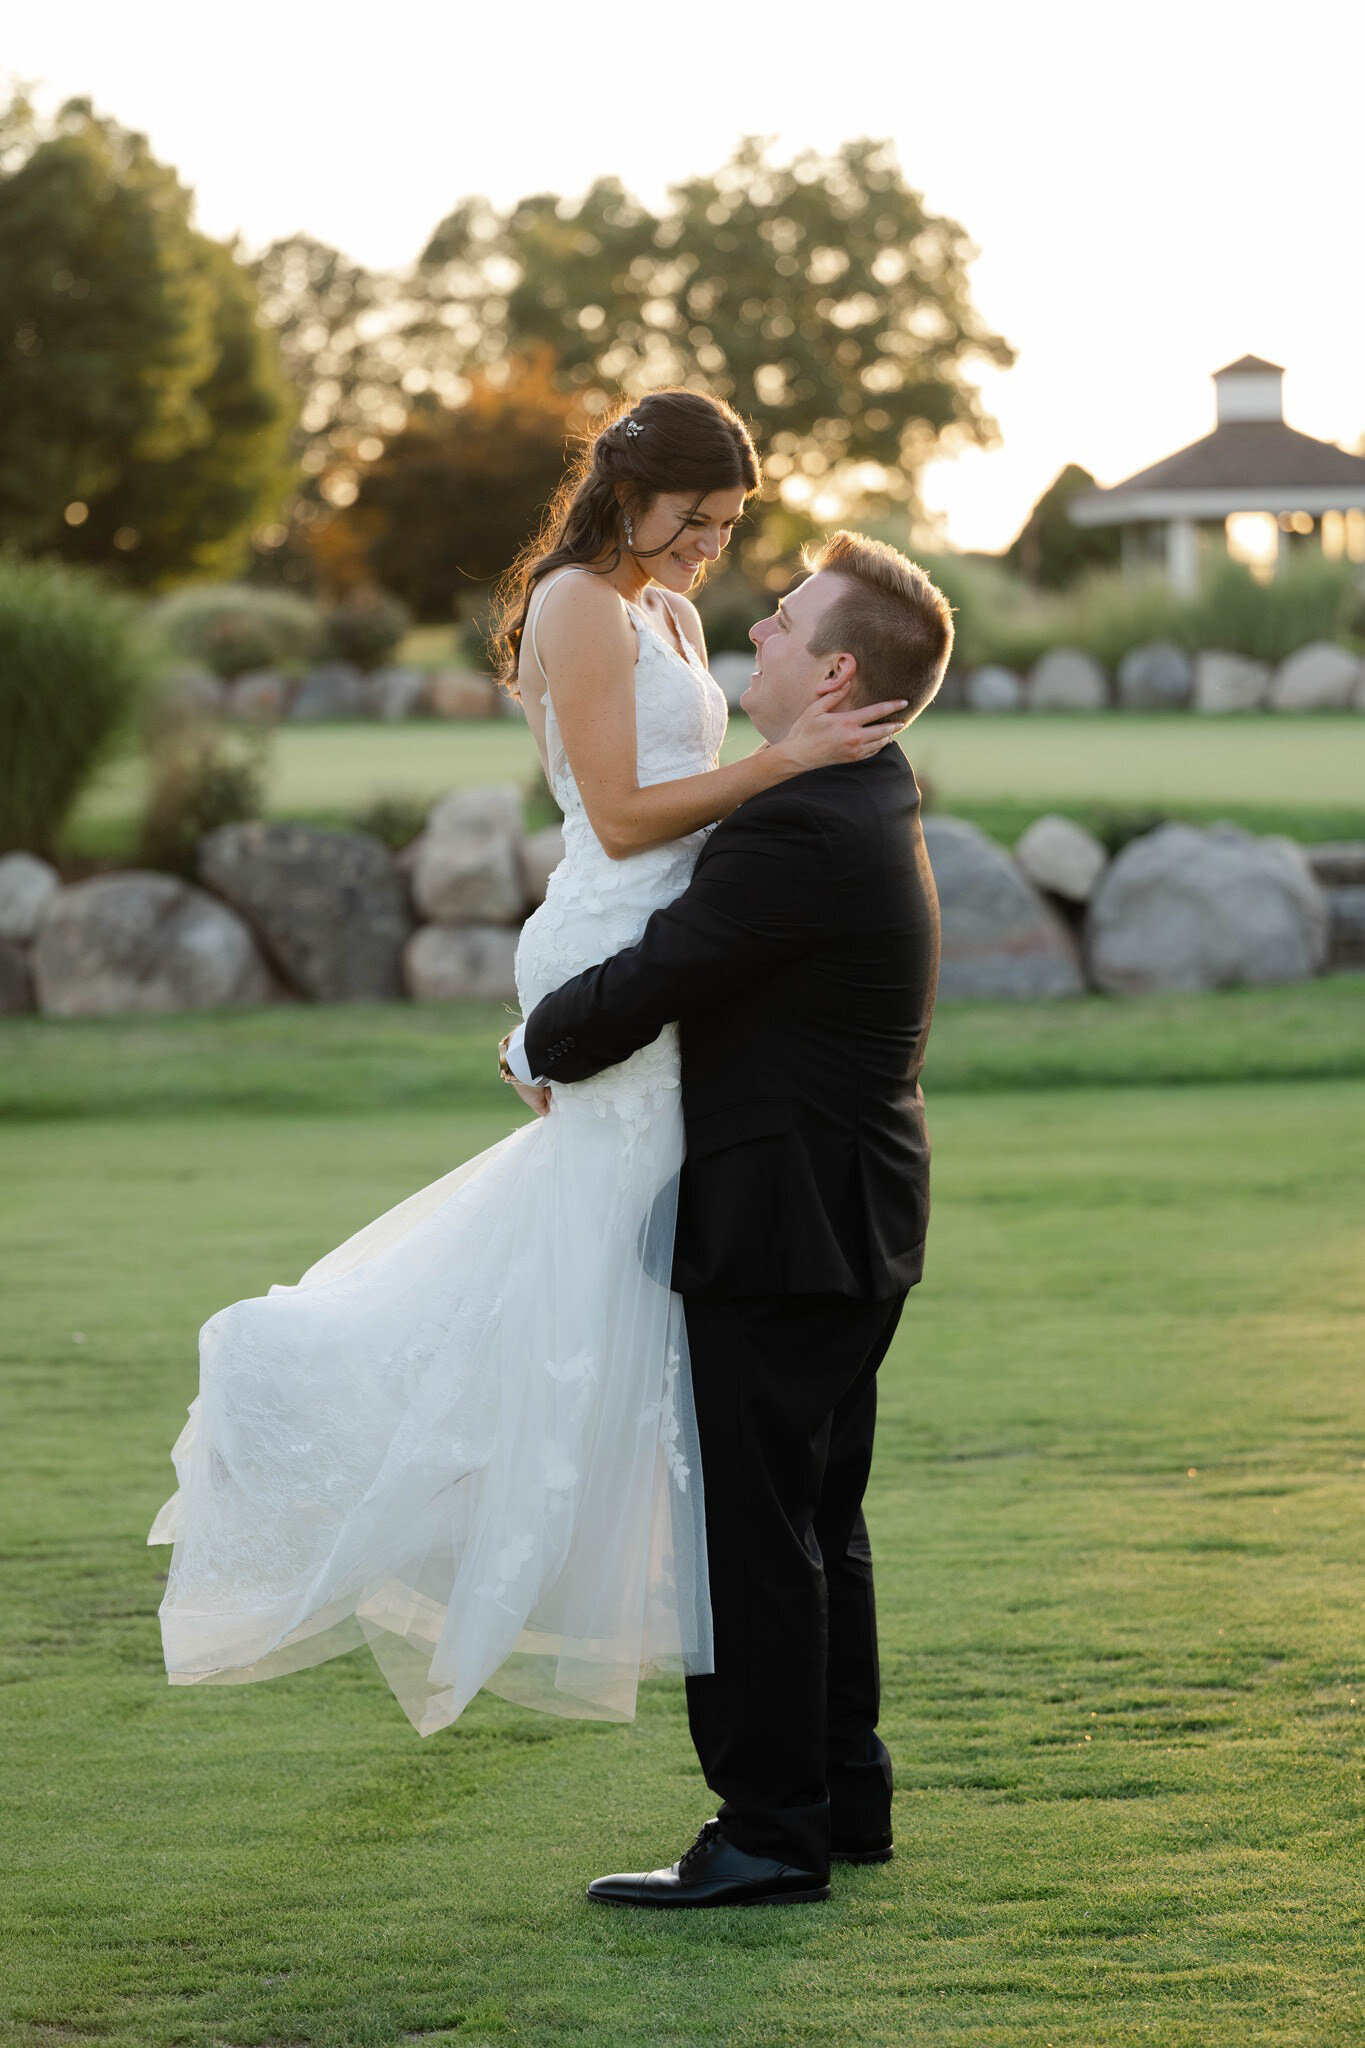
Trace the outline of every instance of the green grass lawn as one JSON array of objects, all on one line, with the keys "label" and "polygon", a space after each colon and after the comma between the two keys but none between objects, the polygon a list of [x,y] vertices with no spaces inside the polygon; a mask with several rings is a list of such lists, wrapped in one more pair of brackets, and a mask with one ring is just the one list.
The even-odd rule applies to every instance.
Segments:
[{"label": "green grass lawn", "polygon": [[256,1018],[0,1029],[7,1118],[0,1180],[3,1614],[5,1881],[0,1888],[0,2039],[10,2048],[83,2040],[121,2048],[385,2048],[400,2041],[542,2048],[874,2048],[943,2042],[976,2048],[1328,2048],[1365,2040],[1360,1863],[1365,1803],[1361,1578],[1365,1555],[1364,1076],[1345,983],[1164,1006],[944,1007],[928,1079],[937,1168],[930,1264],[886,1367],[870,1518],[879,1571],[888,1739],[898,1766],[896,1862],[840,1873],[824,1907],[656,1917],[590,1908],[581,1889],[595,1872],[673,1857],[711,1809],[693,1764],[677,1685],[648,1686],[634,1726],[549,1721],[486,1698],[429,1742],[415,1737],[364,1652],[262,1687],[174,1691],[163,1683],[155,1618],[166,1560],[144,1533],[173,1482],[168,1452],[195,1386],[194,1333],[216,1306],[296,1274],[357,1224],[506,1130],[513,1107],[488,1070],[493,1012],[278,1011]]},{"label": "green grass lawn", "polygon": [[[1188,715],[991,718],[931,710],[906,739],[907,750],[940,808],[974,819],[1009,842],[1040,812],[1054,808],[1096,825],[1115,813],[1165,812],[1197,820],[1229,816],[1256,830],[1281,830],[1305,837],[1365,836],[1365,718],[1347,716],[1198,718]],[[272,815],[345,823],[380,796],[429,798],[447,789],[501,781],[528,783],[539,771],[533,742],[520,720],[461,723],[425,722],[280,728],[274,742],[267,804]],[[124,856],[130,847],[142,782],[142,763],[128,758],[110,765],[80,804],[67,834],[73,851]],[[742,715],[730,726],[726,758],[749,752],[756,736]]]}]

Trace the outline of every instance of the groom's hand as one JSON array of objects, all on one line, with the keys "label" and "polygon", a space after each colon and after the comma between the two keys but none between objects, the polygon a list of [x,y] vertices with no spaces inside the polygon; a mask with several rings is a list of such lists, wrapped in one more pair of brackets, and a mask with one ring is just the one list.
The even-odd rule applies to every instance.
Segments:
[{"label": "groom's hand", "polygon": [[508,1034],[500,1041],[498,1049],[500,1078],[513,1087],[523,1102],[542,1118],[547,1114],[550,1106],[551,1096],[549,1086],[533,1082],[523,1082],[508,1064],[508,1049],[512,1034]]},{"label": "groom's hand", "polygon": [[533,1110],[537,1116],[543,1117],[548,1113],[551,1101],[551,1092],[548,1086],[540,1086],[522,1083],[514,1079],[511,1084],[523,1102]]}]

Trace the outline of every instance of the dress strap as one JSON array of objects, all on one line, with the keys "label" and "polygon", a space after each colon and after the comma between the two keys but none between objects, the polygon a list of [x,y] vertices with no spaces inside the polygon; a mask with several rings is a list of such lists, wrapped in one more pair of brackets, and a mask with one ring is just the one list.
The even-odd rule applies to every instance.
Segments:
[{"label": "dress strap", "polygon": [[543,679],[548,683],[549,679],[539,650],[536,629],[541,609],[550,592],[568,576],[576,573],[593,574],[588,568],[570,564],[555,572],[541,583],[533,593],[528,610],[526,629],[529,633],[532,650]]}]

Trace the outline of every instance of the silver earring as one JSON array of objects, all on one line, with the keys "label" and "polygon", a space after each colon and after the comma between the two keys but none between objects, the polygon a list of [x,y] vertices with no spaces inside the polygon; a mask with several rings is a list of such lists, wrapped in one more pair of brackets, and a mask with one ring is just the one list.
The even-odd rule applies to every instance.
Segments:
[{"label": "silver earring", "polygon": [[624,528],[627,547],[633,547],[634,541],[633,525],[629,513],[623,515],[624,519]]}]

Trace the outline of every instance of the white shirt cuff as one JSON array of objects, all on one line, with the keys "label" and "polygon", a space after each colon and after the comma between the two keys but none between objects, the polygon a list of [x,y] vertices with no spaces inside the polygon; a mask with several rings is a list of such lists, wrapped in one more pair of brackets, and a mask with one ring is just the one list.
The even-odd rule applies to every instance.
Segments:
[{"label": "white shirt cuff", "polygon": [[525,1085],[544,1085],[543,1080],[532,1075],[524,1048],[525,1024],[517,1026],[510,1036],[506,1052],[507,1065],[516,1078]]}]

